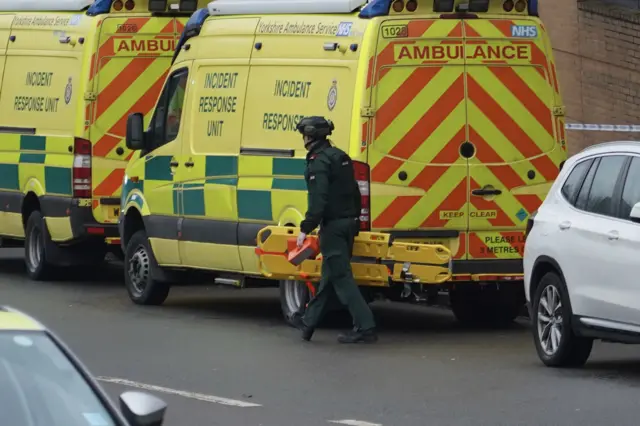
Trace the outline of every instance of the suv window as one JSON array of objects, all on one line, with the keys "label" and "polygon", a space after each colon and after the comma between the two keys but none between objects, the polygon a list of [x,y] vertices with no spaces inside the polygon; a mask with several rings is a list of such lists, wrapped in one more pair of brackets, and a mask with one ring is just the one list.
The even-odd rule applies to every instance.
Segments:
[{"label": "suv window", "polygon": [[564,184],[561,191],[566,200],[573,204],[583,181],[583,178],[590,166],[593,161],[594,160],[590,160],[579,162],[573,169]]},{"label": "suv window", "polygon": [[585,210],[594,213],[604,215],[613,215],[613,205],[612,201],[616,184],[625,163],[627,157],[623,156],[607,156],[601,158],[600,163],[597,168],[589,194],[588,200],[586,204]]},{"label": "suv window", "polygon": [[153,136],[152,134],[153,145],[152,150],[164,145],[176,139],[179,132],[186,89],[188,78],[188,69],[182,69],[173,73],[169,79],[159,99],[158,103],[152,123]]},{"label": "suv window", "polygon": [[620,209],[620,218],[628,219],[634,205],[640,201],[640,158],[636,157],[633,157],[629,168],[624,187]]},{"label": "suv window", "polygon": [[590,191],[600,160],[600,159],[593,161],[588,173],[582,184],[581,188],[579,192],[575,203],[575,207],[582,210],[586,209],[587,204]]}]

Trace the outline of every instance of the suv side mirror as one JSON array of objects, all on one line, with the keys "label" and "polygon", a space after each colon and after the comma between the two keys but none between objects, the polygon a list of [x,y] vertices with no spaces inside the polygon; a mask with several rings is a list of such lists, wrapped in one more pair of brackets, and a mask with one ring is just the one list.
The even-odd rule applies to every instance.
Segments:
[{"label": "suv side mirror", "polygon": [[121,412],[127,421],[133,426],[160,426],[164,423],[164,418],[167,406],[165,402],[154,396],[146,393],[133,391],[129,391],[121,394],[119,398]]},{"label": "suv side mirror", "polygon": [[634,205],[629,216],[631,221],[638,223],[640,223],[640,202]]},{"label": "suv side mirror", "polygon": [[129,115],[127,120],[126,139],[126,145],[128,149],[135,151],[144,149],[145,147],[144,117],[142,113],[134,113]]}]

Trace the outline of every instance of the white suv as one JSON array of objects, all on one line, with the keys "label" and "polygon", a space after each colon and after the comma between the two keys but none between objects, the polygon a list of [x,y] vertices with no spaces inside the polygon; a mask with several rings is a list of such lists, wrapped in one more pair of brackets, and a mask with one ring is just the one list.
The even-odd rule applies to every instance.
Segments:
[{"label": "white suv", "polygon": [[566,163],[539,210],[529,219],[524,257],[525,291],[533,327],[535,345],[540,358],[547,366],[581,366],[588,360],[594,339],[630,343],[640,343],[640,142],[612,142],[593,146],[570,158]]}]

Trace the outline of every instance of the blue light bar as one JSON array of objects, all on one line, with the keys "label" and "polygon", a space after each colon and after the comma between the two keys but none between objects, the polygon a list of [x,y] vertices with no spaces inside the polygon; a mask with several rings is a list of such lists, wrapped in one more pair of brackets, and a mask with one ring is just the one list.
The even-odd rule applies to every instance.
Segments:
[{"label": "blue light bar", "polygon": [[180,51],[186,42],[191,38],[197,36],[200,32],[204,23],[209,16],[208,8],[201,8],[194,12],[191,16],[187,22],[178,42],[172,60],[172,65],[178,57]]},{"label": "blue light bar", "polygon": [[539,17],[538,6],[538,0],[529,0],[528,7],[528,11],[530,16],[534,16]]},{"label": "blue light bar", "polygon": [[193,36],[198,35],[204,23],[209,16],[208,8],[202,8],[195,11],[192,15],[187,22],[185,26],[184,33],[189,37]]},{"label": "blue light bar", "polygon": [[381,16],[385,16],[389,15],[391,4],[393,0],[372,0],[360,11],[359,16],[361,18],[367,19]]},{"label": "blue light bar", "polygon": [[86,14],[89,16],[94,16],[102,14],[105,14],[110,12],[113,0],[96,0],[87,10]]}]

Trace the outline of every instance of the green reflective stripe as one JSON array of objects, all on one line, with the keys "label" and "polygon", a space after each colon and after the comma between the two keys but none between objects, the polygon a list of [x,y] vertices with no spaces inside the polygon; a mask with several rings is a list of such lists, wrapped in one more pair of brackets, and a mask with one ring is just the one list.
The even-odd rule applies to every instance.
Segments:
[{"label": "green reflective stripe", "polygon": [[145,180],[168,181],[173,181],[173,176],[171,172],[170,164],[172,156],[156,156],[145,161]]},{"label": "green reflective stripe", "polygon": [[181,185],[179,184],[173,184],[172,196],[173,210],[173,214],[176,215],[181,215],[181,201],[180,197],[181,193]]},{"label": "green reflective stripe", "polygon": [[273,219],[271,200],[271,195],[269,191],[249,190],[238,190],[237,198],[238,206],[238,215],[240,219],[267,221],[272,221]]},{"label": "green reflective stripe", "polygon": [[0,189],[19,190],[19,179],[18,164],[0,164]]},{"label": "green reflective stripe", "polygon": [[47,193],[51,193],[67,195],[72,195],[72,172],[70,168],[59,167],[45,166],[45,189]]},{"label": "green reflective stripe", "polygon": [[184,184],[183,187],[182,197],[183,203],[183,214],[189,216],[205,216],[205,207],[204,188],[203,184]]},{"label": "green reflective stripe", "polygon": [[234,156],[207,156],[206,159],[205,169],[206,177],[227,176],[236,176],[238,173],[238,158]]},{"label": "green reflective stripe", "polygon": [[306,183],[304,179],[293,179],[277,178],[273,178],[272,189],[288,190],[307,191]]},{"label": "green reflective stripe", "polygon": [[301,159],[275,158],[273,160],[273,175],[276,176],[280,175],[295,176],[303,176],[305,169],[306,165],[306,161]]},{"label": "green reflective stripe", "polygon": [[20,150],[46,151],[46,137],[42,136],[30,135],[20,135]]},{"label": "green reflective stripe", "polygon": [[20,154],[20,163],[42,164],[44,164],[46,159],[46,154],[29,154],[24,153]]}]

